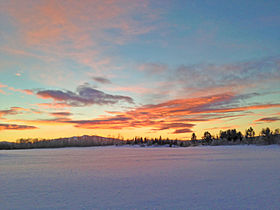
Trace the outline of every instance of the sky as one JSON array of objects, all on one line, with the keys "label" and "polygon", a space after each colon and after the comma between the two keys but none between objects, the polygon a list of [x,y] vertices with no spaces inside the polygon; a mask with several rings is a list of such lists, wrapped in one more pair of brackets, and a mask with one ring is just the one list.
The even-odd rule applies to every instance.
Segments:
[{"label": "sky", "polygon": [[63,1],[59,0],[0,0],[0,141],[13,141],[20,138],[48,138],[67,137],[79,135],[96,135],[129,138],[136,136],[149,137],[165,137],[187,140],[195,132],[199,139],[206,130],[215,136],[220,130],[235,129],[243,132],[252,125],[258,135],[262,128],[269,127],[273,130],[280,127],[280,2],[276,0],[236,0],[232,1],[206,0],[86,0],[82,1],[74,0]]}]

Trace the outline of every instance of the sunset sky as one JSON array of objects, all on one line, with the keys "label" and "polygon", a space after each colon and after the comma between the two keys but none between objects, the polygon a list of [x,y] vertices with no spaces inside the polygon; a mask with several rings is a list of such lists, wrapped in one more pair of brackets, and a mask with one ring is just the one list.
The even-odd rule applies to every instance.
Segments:
[{"label": "sunset sky", "polygon": [[221,130],[232,128],[242,131],[251,126],[255,129],[257,134],[264,127],[269,127],[273,130],[280,127],[280,3],[276,0],[234,0],[230,1],[206,0],[107,0],[66,0],[0,0],[0,141],[13,141],[19,138],[50,138],[80,135],[122,136],[126,138],[137,136],[189,139],[193,131],[200,138],[206,130],[215,135]]}]

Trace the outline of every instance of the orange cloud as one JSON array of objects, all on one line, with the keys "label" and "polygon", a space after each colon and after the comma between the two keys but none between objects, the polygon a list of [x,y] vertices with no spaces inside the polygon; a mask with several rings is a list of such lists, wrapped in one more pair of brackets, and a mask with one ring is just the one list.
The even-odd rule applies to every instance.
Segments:
[{"label": "orange cloud", "polygon": [[37,129],[37,127],[33,126],[24,125],[10,124],[0,124],[0,130],[26,130],[33,129]]},{"label": "orange cloud", "polygon": [[31,90],[27,89],[22,89],[24,90],[19,91],[25,93],[29,95],[33,95],[35,93]]},{"label": "orange cloud", "polygon": [[6,87],[8,86],[1,83],[0,84],[0,88]]},{"label": "orange cloud", "polygon": [[11,87],[9,87],[9,90],[11,90],[15,92],[19,92],[24,93],[29,95],[33,95],[34,94],[32,90],[26,89],[18,89]]},{"label": "orange cloud", "polygon": [[[69,121],[69,123],[73,123],[77,127],[91,129],[111,129],[134,128],[148,127],[154,130],[165,130],[172,129],[175,134],[192,132],[192,128],[195,126],[194,122],[212,121],[214,120],[230,118],[238,116],[245,116],[244,111],[259,109],[267,109],[276,107],[280,107],[280,104],[270,104],[246,106],[227,108],[219,108],[221,103],[229,104],[237,97],[229,93],[225,94],[215,95],[206,97],[182,99],[173,100],[158,104],[142,106],[126,112],[111,112],[114,116],[99,118],[91,120],[87,120]],[[234,112],[239,114],[233,114]]]},{"label": "orange cloud", "polygon": [[[85,120],[76,120],[69,117],[71,113],[67,111],[50,113],[50,115],[57,118],[51,119],[25,120],[14,120],[18,122],[49,125],[64,125],[71,124],[77,128],[88,129],[112,129],[114,130],[140,128],[147,128],[153,131],[161,131],[166,130],[170,131],[174,134],[191,133],[197,122],[202,122],[213,121],[223,119],[231,119],[235,117],[240,117],[248,115],[248,110],[265,109],[280,107],[280,104],[264,104],[244,106],[236,106],[237,98],[243,97],[237,96],[231,93],[224,93],[226,94],[215,95],[204,97],[171,100],[162,103],[146,105],[135,108],[125,112],[109,112],[112,116],[105,116],[93,119]],[[231,103],[235,104],[235,107],[230,107]],[[214,129],[223,129],[223,127],[219,128],[211,128]]]},{"label": "orange cloud", "polygon": [[[1,83],[0,84],[0,88],[6,87],[8,86]],[[2,94],[6,94],[6,92],[4,90],[0,89],[0,93]]]},{"label": "orange cloud", "polygon": [[68,122],[71,120],[71,119],[67,117],[55,117],[57,118],[45,119],[41,119],[29,120],[21,119],[5,120],[8,122],[13,122],[29,124],[44,125],[50,126],[61,125],[67,125],[72,124]]}]

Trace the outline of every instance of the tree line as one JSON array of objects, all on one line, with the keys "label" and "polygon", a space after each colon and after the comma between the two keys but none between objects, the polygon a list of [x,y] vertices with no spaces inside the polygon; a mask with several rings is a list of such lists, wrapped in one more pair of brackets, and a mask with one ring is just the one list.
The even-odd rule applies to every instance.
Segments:
[{"label": "tree line", "polygon": [[280,129],[276,129],[273,131],[268,127],[262,129],[259,136],[255,136],[255,130],[251,127],[246,129],[244,135],[239,131],[235,129],[230,129],[223,131],[221,130],[218,135],[212,135],[209,131],[205,131],[201,139],[197,139],[196,133],[192,133],[191,139],[183,141],[181,140],[172,140],[168,138],[164,139],[162,137],[156,138],[150,138],[136,137],[130,140],[126,140],[126,144],[133,145],[151,146],[152,145],[168,145],[171,147],[176,146],[180,146],[184,147],[186,146],[209,145],[218,145],[241,144],[261,144],[265,145],[272,144],[280,144]]},{"label": "tree line", "polygon": [[256,136],[255,130],[251,127],[246,129],[244,135],[239,131],[235,129],[230,129],[223,131],[221,130],[218,135],[212,135],[209,131],[205,131],[201,139],[197,139],[196,133],[192,133],[191,140],[182,140],[165,138],[159,137],[160,138],[135,137],[132,139],[125,140],[118,138],[109,138],[97,136],[91,136],[87,135],[75,137],[66,138],[50,139],[49,140],[45,139],[30,138],[24,139],[23,138],[19,139],[15,142],[0,142],[0,149],[21,149],[44,148],[76,147],[102,146],[113,145],[124,145],[157,146],[166,145],[170,147],[182,147],[204,145],[223,145],[246,144],[260,144],[264,145],[275,144],[280,144],[280,129],[276,129],[273,131],[268,127],[262,129],[259,136]]},{"label": "tree line", "polygon": [[205,132],[202,138],[202,142],[208,144],[216,144],[220,142],[223,143],[229,142],[233,143],[246,144],[275,144],[280,143],[280,130],[279,128],[274,131],[267,127],[268,128],[263,128],[260,133],[257,137],[256,134],[253,128],[251,127],[247,129],[246,128],[244,135],[239,131],[235,129],[229,129],[225,131],[220,131],[219,135],[215,137],[211,135],[208,131]]}]

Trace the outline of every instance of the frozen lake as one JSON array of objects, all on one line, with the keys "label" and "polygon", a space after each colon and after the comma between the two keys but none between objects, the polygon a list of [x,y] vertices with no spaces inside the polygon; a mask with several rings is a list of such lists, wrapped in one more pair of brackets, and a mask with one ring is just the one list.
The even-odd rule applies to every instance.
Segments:
[{"label": "frozen lake", "polygon": [[174,148],[99,147],[81,148],[46,149],[0,151],[0,209],[133,209],[280,209],[280,146],[273,146],[226,146],[208,147]]}]

